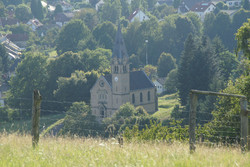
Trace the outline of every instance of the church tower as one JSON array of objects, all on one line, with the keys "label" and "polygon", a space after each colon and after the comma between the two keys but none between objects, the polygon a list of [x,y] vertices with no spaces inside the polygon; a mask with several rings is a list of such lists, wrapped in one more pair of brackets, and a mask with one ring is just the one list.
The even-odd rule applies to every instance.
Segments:
[{"label": "church tower", "polygon": [[115,40],[112,56],[111,66],[112,82],[112,96],[113,106],[114,111],[118,109],[123,104],[127,102],[130,102],[130,82],[129,59],[124,41],[121,30],[120,25],[119,25]]}]

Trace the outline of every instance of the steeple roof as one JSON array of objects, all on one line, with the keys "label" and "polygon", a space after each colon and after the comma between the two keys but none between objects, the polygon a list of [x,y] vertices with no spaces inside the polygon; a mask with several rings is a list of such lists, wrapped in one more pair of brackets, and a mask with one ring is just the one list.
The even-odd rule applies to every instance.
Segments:
[{"label": "steeple roof", "polygon": [[122,34],[121,30],[120,25],[118,25],[118,29],[116,35],[115,41],[113,49],[112,58],[116,58],[115,57],[119,59],[128,58],[128,56],[126,48]]}]

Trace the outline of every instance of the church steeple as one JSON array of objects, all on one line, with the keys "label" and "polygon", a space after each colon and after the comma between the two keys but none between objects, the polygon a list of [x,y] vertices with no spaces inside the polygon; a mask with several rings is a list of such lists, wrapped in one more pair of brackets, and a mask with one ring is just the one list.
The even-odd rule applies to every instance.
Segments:
[{"label": "church steeple", "polygon": [[128,56],[126,48],[122,34],[120,26],[120,24],[118,25],[118,29],[117,31],[114,45],[113,50],[112,57],[113,61],[114,59],[118,59],[117,60],[119,64],[123,64],[123,61],[128,60]]}]

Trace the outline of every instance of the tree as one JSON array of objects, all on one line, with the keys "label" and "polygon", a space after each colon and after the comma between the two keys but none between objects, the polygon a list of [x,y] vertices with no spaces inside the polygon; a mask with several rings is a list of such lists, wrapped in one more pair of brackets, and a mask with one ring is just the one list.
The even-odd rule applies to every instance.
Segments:
[{"label": "tree", "polygon": [[133,69],[137,69],[141,66],[139,65],[142,65],[142,61],[141,63],[140,60],[138,56],[134,54],[132,54],[129,58],[130,65],[130,69],[133,70]]},{"label": "tree", "polygon": [[116,24],[119,19],[121,16],[121,9],[122,9],[121,5],[120,0],[107,0],[104,4],[100,9],[100,15],[101,19],[103,22],[108,21],[113,22],[111,23]]},{"label": "tree", "polygon": [[83,39],[87,39],[89,35],[90,32],[87,26],[85,26],[83,22],[80,20],[76,19],[71,21],[63,27],[59,33],[56,49],[59,55],[67,51],[75,51],[77,50],[77,46],[80,40]]},{"label": "tree", "polygon": [[31,18],[31,14],[30,7],[28,7],[28,6],[24,4],[19,4],[21,5],[18,5],[15,11],[15,14],[16,18],[23,22],[26,22]]},{"label": "tree", "polygon": [[96,10],[91,8],[84,8],[84,10],[82,10],[79,12],[77,12],[75,16],[74,17],[74,18],[82,20],[85,24],[90,30],[94,30],[93,29],[98,23],[98,18]]},{"label": "tree", "polygon": [[32,116],[31,115],[31,110],[29,110],[32,102],[32,93],[34,89],[37,89],[45,95],[47,90],[46,85],[48,77],[47,68],[47,59],[48,58],[43,55],[36,53],[34,54],[30,53],[26,53],[22,62],[18,64],[16,71],[16,75],[10,79],[10,89],[7,94],[7,102],[11,107],[21,109],[23,111],[21,116],[26,117]]},{"label": "tree", "polygon": [[103,131],[103,129],[100,125],[96,120],[95,116],[92,115],[90,107],[84,102],[76,102],[72,104],[72,105],[66,113],[64,124],[63,128],[61,132],[63,134],[67,134],[81,136],[85,136],[85,137],[89,136],[93,136],[93,137],[99,134],[99,132]]},{"label": "tree", "polygon": [[59,14],[57,13],[62,13],[63,11],[62,6],[59,4],[57,4],[55,10],[54,11],[54,15]]},{"label": "tree", "polygon": [[0,17],[4,17],[5,15],[5,6],[2,1],[1,3],[0,1]]},{"label": "tree", "polygon": [[176,84],[177,86],[177,80],[178,82],[177,77],[177,71],[178,73],[177,69],[174,69],[172,70],[168,73],[167,78],[166,78],[164,87],[165,87],[167,93],[173,93],[177,92],[177,88]]},{"label": "tree", "polygon": [[176,61],[171,54],[167,53],[165,53],[163,52],[158,60],[157,72],[159,77],[166,77],[171,70],[176,68]]},{"label": "tree", "polygon": [[179,91],[179,95],[181,102],[182,105],[185,105],[187,101],[187,97],[191,88],[191,84],[189,81],[191,78],[190,70],[191,66],[191,62],[194,56],[196,48],[197,48],[196,44],[192,35],[190,34],[185,42],[184,50],[180,60],[180,64],[178,69],[177,76],[178,82],[177,87]]},{"label": "tree", "polygon": [[[1,44],[0,45],[0,72],[7,73],[9,71],[10,65],[10,60],[6,51],[5,47]],[[0,77],[1,79],[1,75]]]},{"label": "tree", "polygon": [[145,66],[144,66],[143,70],[150,79],[152,80],[157,78],[157,67],[156,67],[152,65],[147,65]]},{"label": "tree", "polygon": [[116,32],[116,28],[114,24],[110,22],[105,22],[103,23],[98,25],[94,28],[93,33],[92,33],[96,40],[99,44],[101,46],[106,49],[113,49],[114,41]]},{"label": "tree", "polygon": [[42,7],[41,0],[31,0],[31,6],[30,4],[31,11],[34,17],[40,20],[42,20],[44,17],[43,11]]},{"label": "tree", "polygon": [[72,76],[70,77],[59,77],[57,81],[58,87],[54,92],[54,96],[57,97],[55,98],[61,101],[68,101],[77,102],[84,101],[87,103],[91,102],[90,101],[90,90],[96,81],[98,79],[99,75],[96,71],[93,71],[85,73],[82,71],[76,71],[70,75]]},{"label": "tree", "polygon": [[59,77],[70,77],[73,72],[77,70],[83,70],[84,66],[81,60],[81,58],[79,54],[70,52],[65,52],[65,53],[61,55],[53,60],[51,60],[49,64],[47,69],[48,69],[49,78],[48,80],[47,87],[50,94],[49,93],[49,97],[53,97],[53,91],[57,89],[57,81]]},{"label": "tree", "polygon": [[249,10],[250,8],[249,1],[247,0],[243,0],[243,7],[245,10]]},{"label": "tree", "polygon": [[239,30],[238,28],[238,31],[236,35],[237,43],[237,52],[242,51],[243,51],[244,56],[249,59],[250,59],[250,49],[249,51],[250,44],[250,40],[249,42],[250,36],[250,19],[248,19],[248,22],[244,23],[242,27],[241,26]]}]

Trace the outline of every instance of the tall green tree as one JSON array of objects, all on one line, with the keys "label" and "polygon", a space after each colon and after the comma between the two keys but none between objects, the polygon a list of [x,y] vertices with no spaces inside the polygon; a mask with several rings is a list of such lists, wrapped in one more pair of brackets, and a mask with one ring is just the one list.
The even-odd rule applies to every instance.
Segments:
[{"label": "tall green tree", "polygon": [[43,55],[36,53],[27,53],[23,56],[25,57],[22,61],[22,62],[18,64],[16,71],[16,75],[11,78],[10,83],[10,89],[7,94],[7,102],[11,107],[20,109],[23,111],[21,116],[26,117],[31,116],[31,112],[30,108],[32,105],[32,94],[34,89],[38,89],[42,94],[46,94],[47,89],[46,85],[48,77],[47,68],[47,59],[48,58]]},{"label": "tall green tree", "polygon": [[177,67],[176,62],[176,61],[171,54],[167,53],[165,53],[163,52],[159,58],[158,61],[157,72],[159,77],[166,77],[170,71],[176,68]]},{"label": "tall green tree", "polygon": [[116,27],[113,23],[109,22],[104,22],[104,23],[97,25],[94,29],[92,33],[98,43],[99,43],[100,47],[104,47],[106,49],[113,49],[114,42],[116,31]]},{"label": "tall green tree", "polygon": [[248,0],[243,0],[243,5],[242,5],[245,10],[249,10],[250,9],[250,5]]},{"label": "tall green tree", "polygon": [[30,4],[31,11],[34,17],[40,20],[42,20],[44,18],[43,9],[41,2],[41,0],[31,0],[31,6]]},{"label": "tall green tree", "polygon": [[91,8],[85,8],[79,12],[77,12],[75,16],[74,17],[74,18],[79,19],[81,19],[90,30],[94,30],[93,29],[98,23],[98,16],[96,10]]},{"label": "tall green tree", "polygon": [[236,35],[237,43],[237,52],[242,51],[243,51],[244,56],[250,60],[250,49],[249,51],[250,45],[250,40],[249,42],[250,36],[250,19],[248,19],[248,22],[244,23],[243,26],[241,26]]},{"label": "tall green tree", "polygon": [[122,7],[120,1],[121,0],[106,0],[104,4],[99,11],[100,13],[101,20],[104,22],[107,21],[109,21],[115,24],[116,24],[119,19],[121,16],[121,11]]},{"label": "tall green tree", "polygon": [[31,12],[30,7],[24,4],[19,4],[21,5],[18,5],[15,11],[15,14],[16,18],[23,22],[27,22],[31,17]]},{"label": "tall green tree", "polygon": [[54,92],[54,96],[57,97],[55,98],[61,101],[66,101],[77,102],[84,101],[87,103],[91,102],[90,101],[90,90],[96,81],[98,79],[99,75],[96,71],[87,72],[85,73],[82,71],[74,71],[76,72],[72,73],[70,77],[59,77],[57,81],[58,87]]},{"label": "tall green tree", "polygon": [[80,40],[85,39],[87,39],[89,36],[90,32],[87,26],[80,20],[76,19],[71,21],[67,24],[60,30],[58,38],[57,43],[56,49],[58,54],[61,54],[67,51],[73,51],[73,52],[77,50],[77,46]]}]

